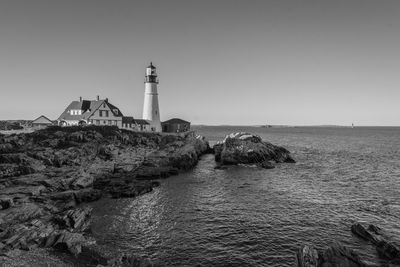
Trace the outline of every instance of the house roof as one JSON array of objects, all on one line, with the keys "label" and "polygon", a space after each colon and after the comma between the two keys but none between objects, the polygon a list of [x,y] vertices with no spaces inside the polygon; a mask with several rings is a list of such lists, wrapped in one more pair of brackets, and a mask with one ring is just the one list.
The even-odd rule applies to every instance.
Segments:
[{"label": "house roof", "polygon": [[162,122],[162,124],[179,124],[186,123],[190,123],[190,122],[177,118],[172,118],[172,119]]},{"label": "house roof", "polygon": [[151,61],[150,64],[147,68],[156,69],[155,66],[154,67]]},{"label": "house roof", "polygon": [[[58,120],[86,120],[90,118],[94,113],[94,112],[100,108],[103,103],[106,103],[109,107],[115,116],[122,117],[123,115],[121,111],[115,106],[111,104],[106,100],[84,100],[80,101],[72,101],[65,110],[59,117]],[[83,114],[79,115],[72,115],[68,112],[71,110],[81,110]],[[118,110],[118,114],[113,110],[117,109]]]},{"label": "house roof", "polygon": [[40,116],[34,120],[33,119],[32,124],[51,124],[54,122],[46,117],[47,116],[42,115]]},{"label": "house roof", "polygon": [[123,117],[122,118],[122,123],[135,123],[135,121],[133,117],[129,116],[125,116]]},{"label": "house roof", "polygon": [[[114,115],[115,116],[123,116],[122,112],[115,106],[108,102],[108,99],[106,102]],[[115,110],[119,111],[116,113]]]},{"label": "house roof", "polygon": [[138,124],[145,125],[149,125],[149,124],[146,120],[140,119],[135,119],[135,122]]}]

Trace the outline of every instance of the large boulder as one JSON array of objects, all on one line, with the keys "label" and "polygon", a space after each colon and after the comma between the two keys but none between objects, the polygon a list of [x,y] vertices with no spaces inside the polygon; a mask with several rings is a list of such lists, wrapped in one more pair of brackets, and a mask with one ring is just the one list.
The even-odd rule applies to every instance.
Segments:
[{"label": "large boulder", "polygon": [[319,251],[311,246],[304,246],[297,251],[296,258],[296,266],[299,267],[367,267],[368,265],[362,261],[358,255],[352,250],[342,245],[337,243],[327,248],[323,251]]},{"label": "large boulder", "polygon": [[396,264],[400,264],[400,245],[398,241],[390,237],[389,234],[380,228],[372,224],[366,227],[360,223],[356,223],[351,226],[351,230],[353,234],[363,239],[371,242],[375,246],[378,253],[380,257],[388,260]]},{"label": "large boulder", "polygon": [[241,132],[239,133],[234,133],[226,136],[224,140],[214,145],[215,160],[225,165],[248,164],[256,164],[261,166],[259,167],[271,168],[272,162],[279,163],[287,162],[288,163],[295,163],[294,159],[290,156],[290,152],[286,149],[282,147],[274,145],[268,142],[262,140],[259,136],[248,133]]}]

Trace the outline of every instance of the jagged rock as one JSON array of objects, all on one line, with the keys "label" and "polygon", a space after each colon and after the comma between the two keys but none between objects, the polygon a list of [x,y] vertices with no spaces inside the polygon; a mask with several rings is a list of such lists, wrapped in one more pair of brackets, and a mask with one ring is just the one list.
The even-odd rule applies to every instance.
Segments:
[{"label": "jagged rock", "polygon": [[84,202],[90,202],[95,201],[101,198],[102,194],[101,190],[90,188],[85,188],[87,189],[77,190],[69,190],[60,192],[50,193],[49,198],[55,201],[60,205],[58,206],[65,206],[65,208],[70,208],[74,207],[78,204]]},{"label": "jagged rock", "polygon": [[262,141],[260,137],[249,133],[235,133],[229,135],[221,142],[214,145],[215,160],[227,165],[246,164],[257,164],[264,168],[271,168],[271,161],[278,163],[282,163],[284,162],[291,163],[295,162],[291,156],[289,151],[282,147],[276,146],[268,142]]},{"label": "jagged rock", "polygon": [[360,223],[356,223],[351,226],[351,231],[356,235],[360,237],[365,240],[372,242],[375,246],[378,253],[380,257],[387,259],[397,264],[400,264],[400,247],[398,243],[391,239],[387,233],[386,233],[380,228],[371,224],[366,228]]},{"label": "jagged rock", "polygon": [[64,229],[69,229],[76,232],[83,232],[87,230],[88,230],[90,223],[90,218],[92,210],[92,208],[88,207],[84,207],[86,208],[79,208],[71,210],[69,210],[65,212],[61,215],[55,218],[56,223],[59,225]]},{"label": "jagged rock", "polygon": [[353,250],[349,249],[348,248],[338,244],[335,245],[330,247],[324,251],[321,258],[322,258],[322,265],[320,266],[326,267],[324,266],[339,267],[368,267]]},{"label": "jagged rock", "polygon": [[318,251],[314,248],[312,246],[308,246],[306,245],[299,249],[296,256],[296,266],[301,267],[318,267],[319,265],[319,258]]},{"label": "jagged rock", "polygon": [[[78,233],[73,233],[66,231],[64,231],[57,235],[57,238],[55,242],[50,246],[57,248],[57,249],[66,250],[76,256],[82,251],[82,246],[86,241],[82,234]],[[54,237],[51,238],[55,239]]]},{"label": "jagged rock", "polygon": [[22,223],[32,219],[37,218],[43,215],[44,211],[42,207],[41,208],[38,204],[32,203],[23,203],[22,205],[16,206],[16,205],[12,207],[2,211],[0,214],[0,226],[8,226],[14,224]]},{"label": "jagged rock", "polygon": [[45,187],[41,185],[35,186],[25,186],[21,185],[23,186],[18,186],[3,188],[5,189],[0,190],[0,193],[3,195],[19,195],[34,196],[38,196],[46,189]]},{"label": "jagged rock", "polygon": [[19,248],[17,249],[29,250],[36,247],[40,246],[44,240],[56,230],[52,224],[45,223],[39,219],[34,219],[29,222],[25,224],[19,224],[13,225],[7,229],[5,233],[2,234],[4,242],[6,248],[14,249]]},{"label": "jagged rock", "polygon": [[352,250],[342,245],[338,244],[334,244],[323,251],[319,251],[311,246],[304,246],[297,251],[296,258],[296,266],[299,267],[367,267],[368,265],[362,261],[358,255]]},{"label": "jagged rock", "polygon": [[81,188],[85,188],[90,187],[92,186],[94,181],[94,177],[91,175],[87,173],[84,173],[79,177],[72,183],[72,187],[77,189]]},{"label": "jagged rock", "polygon": [[74,178],[61,178],[59,179],[43,179],[41,182],[41,184],[48,188],[50,192],[59,191],[64,191],[69,189],[70,187],[70,186],[74,180]]}]

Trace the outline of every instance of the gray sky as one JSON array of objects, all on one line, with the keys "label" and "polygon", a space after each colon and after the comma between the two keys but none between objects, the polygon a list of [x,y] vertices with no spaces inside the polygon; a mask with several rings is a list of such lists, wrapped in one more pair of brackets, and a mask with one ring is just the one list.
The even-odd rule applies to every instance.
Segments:
[{"label": "gray sky", "polygon": [[142,113],[145,68],[151,60],[158,67],[161,120],[179,116],[196,124],[232,124],[236,125],[267,124],[311,125],[319,124],[400,125],[400,1],[335,0],[293,1],[278,0],[272,1],[227,1],[217,0],[147,1],[25,0],[0,0],[0,119],[33,119],[43,114],[55,120],[70,102],[79,98],[92,99],[99,95],[119,107],[124,114],[140,118]]}]

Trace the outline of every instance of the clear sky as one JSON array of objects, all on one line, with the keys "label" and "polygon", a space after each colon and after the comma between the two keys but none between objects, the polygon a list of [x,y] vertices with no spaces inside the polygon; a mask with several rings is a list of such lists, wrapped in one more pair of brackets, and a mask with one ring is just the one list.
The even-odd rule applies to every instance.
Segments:
[{"label": "clear sky", "polygon": [[312,125],[330,124],[350,125],[400,125],[400,1],[396,0],[314,0],[234,1],[212,0],[152,1],[50,0],[0,0],[0,119],[33,119],[43,114],[55,120],[72,100],[93,99],[99,95],[119,107],[124,114],[140,118],[142,113],[145,68],[152,60],[158,69],[160,110],[162,121],[176,116],[197,124],[227,124],[240,125],[263,124]]}]

